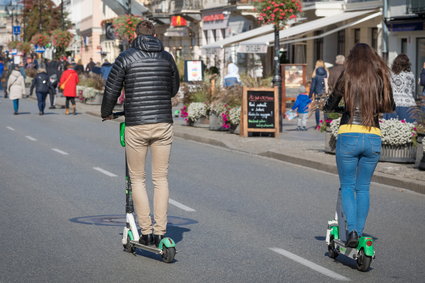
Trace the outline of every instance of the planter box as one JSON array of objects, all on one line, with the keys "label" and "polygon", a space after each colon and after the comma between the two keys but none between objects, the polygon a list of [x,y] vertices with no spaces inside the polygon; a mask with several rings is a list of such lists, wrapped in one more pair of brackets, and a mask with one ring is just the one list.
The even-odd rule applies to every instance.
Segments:
[{"label": "planter box", "polygon": [[417,138],[417,144],[416,155],[415,166],[413,167],[423,170],[425,170],[425,163],[424,144],[423,146],[424,139],[425,137],[421,134],[419,134]]},{"label": "planter box", "polygon": [[391,145],[386,145],[382,145],[381,153],[379,161],[387,162],[402,163],[415,163],[416,155],[416,147],[412,144],[401,145],[397,146]]},{"label": "planter box", "polygon": [[202,117],[204,118],[201,118],[193,123],[192,126],[195,127],[203,128],[207,128],[209,127],[209,123],[210,123],[208,118]]},{"label": "planter box", "polygon": [[91,105],[100,105],[102,103],[103,95],[102,91],[96,90],[90,90],[93,91],[95,95],[93,97],[87,98],[85,99],[85,103]]},{"label": "planter box", "polygon": [[332,134],[331,132],[325,132],[325,146],[324,151],[327,153],[335,154],[336,146],[336,139]]}]

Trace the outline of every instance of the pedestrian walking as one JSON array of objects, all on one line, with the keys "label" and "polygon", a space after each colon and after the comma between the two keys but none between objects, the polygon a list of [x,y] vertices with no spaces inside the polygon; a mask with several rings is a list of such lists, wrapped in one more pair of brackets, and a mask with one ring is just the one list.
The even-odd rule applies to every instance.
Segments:
[{"label": "pedestrian walking", "polygon": [[96,65],[96,64],[91,57],[90,60],[85,69],[86,72],[89,73],[93,71],[93,69]]},{"label": "pedestrian walking", "polygon": [[50,83],[50,79],[45,69],[40,67],[39,67],[37,75],[36,75],[32,81],[32,83],[30,89],[30,95],[32,95],[34,88],[35,88],[38,105],[39,111],[39,115],[44,115],[44,111],[46,102],[47,95],[49,94],[50,90],[52,87]]},{"label": "pedestrian walking", "polygon": [[[320,129],[320,101],[324,99],[324,96],[327,90],[327,84],[328,72],[326,68],[323,60],[317,60],[315,66],[312,76],[312,80],[310,89],[309,96],[315,103],[314,111],[315,113],[315,123],[316,121],[315,129]],[[326,117],[323,118],[326,120]]]},{"label": "pedestrian walking", "polygon": [[71,64],[67,64],[66,66],[65,64],[66,69],[63,73],[60,79],[59,84],[59,88],[63,91],[63,95],[64,95],[66,99],[65,108],[65,115],[69,115],[69,104],[71,101],[72,107],[72,112],[75,116],[76,114],[76,106],[75,97],[77,96],[76,87],[79,81],[79,78],[77,73],[74,69],[73,71],[73,67]]},{"label": "pedestrian walking", "polygon": [[8,79],[7,86],[7,90],[9,98],[9,99],[13,101],[14,112],[14,116],[19,114],[19,100],[26,94],[25,91],[25,85],[24,78],[19,70],[20,69],[19,65],[14,65],[14,68],[11,73]]},{"label": "pedestrian walking", "polygon": [[385,113],[384,116],[385,119],[397,119],[412,123],[415,121],[413,113],[416,106],[415,98],[415,86],[416,86],[414,74],[411,71],[411,64],[408,56],[404,54],[400,54],[395,58],[391,67],[391,82],[393,93],[393,95],[396,106],[395,112],[389,113]]},{"label": "pedestrian walking", "polygon": [[[101,116],[105,119],[112,119],[111,114],[124,85],[126,98],[124,103],[126,127],[125,131],[127,164],[132,187],[135,207],[141,229],[140,243],[145,245],[158,244],[166,232],[169,195],[168,178],[168,170],[171,147],[173,139],[173,123],[171,98],[177,94],[179,87],[179,74],[173,56],[164,50],[162,43],[156,36],[152,22],[143,19],[136,27],[137,38],[132,42],[131,48],[120,54],[113,66],[107,81],[101,108]],[[146,156],[148,149],[152,151],[152,177],[154,188],[154,217],[155,223],[153,226],[150,215],[150,207],[145,182],[145,168]]]},{"label": "pedestrian walking", "polygon": [[105,60],[101,67],[101,75],[104,81],[106,82],[107,79],[112,68],[112,64],[106,59]]},{"label": "pedestrian walking", "polygon": [[[392,95],[390,71],[386,64],[372,48],[366,44],[360,43],[354,46],[349,55],[345,64],[345,70],[338,80],[324,107],[324,111],[341,111],[342,115],[338,134],[336,150],[336,160],[340,183],[342,206],[347,222],[347,246],[356,247],[359,238],[363,232],[369,208],[369,191],[371,179],[380,156],[381,148],[381,133],[379,125],[379,113],[390,112],[395,106]],[[345,103],[344,109],[338,106],[342,98]]]},{"label": "pedestrian walking", "polygon": [[311,100],[306,90],[305,86],[300,86],[299,91],[299,93],[294,104],[292,108],[292,110],[297,110],[298,115],[297,128],[298,131],[307,131],[308,106],[311,102]]},{"label": "pedestrian walking", "polygon": [[331,68],[329,70],[328,87],[330,92],[334,89],[336,82],[341,74],[344,70],[344,66],[345,56],[343,55],[338,55],[336,56],[335,65]]},{"label": "pedestrian walking", "polygon": [[84,73],[84,66],[82,64],[81,58],[80,60],[78,60],[76,65],[74,69],[78,74],[78,75],[82,75],[80,74]]},{"label": "pedestrian walking", "polygon": [[[0,59],[0,78],[4,77],[3,76],[4,70],[5,72],[5,67],[3,59]],[[0,85],[0,90],[3,90],[3,87],[1,82]]]}]

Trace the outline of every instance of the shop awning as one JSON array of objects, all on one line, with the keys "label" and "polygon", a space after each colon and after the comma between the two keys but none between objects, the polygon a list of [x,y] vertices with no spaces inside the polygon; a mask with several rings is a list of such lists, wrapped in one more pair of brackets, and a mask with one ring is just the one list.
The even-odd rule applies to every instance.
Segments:
[{"label": "shop awning", "polygon": [[[347,12],[332,16],[322,18],[296,25],[284,30],[280,31],[279,36],[281,42],[285,42],[289,43],[288,40],[294,40],[299,37],[308,32],[321,29],[327,26],[335,24],[344,21],[352,19],[356,17],[363,16],[372,12],[368,9],[367,11]],[[274,43],[274,33],[270,33],[265,35],[256,37],[239,43],[239,48],[238,52],[243,53],[264,52],[268,47]],[[304,41],[308,39],[304,38],[296,41]],[[320,35],[316,37],[320,37]]]},{"label": "shop awning", "polygon": [[255,29],[250,30],[246,32],[235,35],[216,42],[200,47],[203,49],[216,49],[223,48],[230,45],[256,37],[273,32],[274,26],[274,25],[270,24],[272,25],[265,25]]}]

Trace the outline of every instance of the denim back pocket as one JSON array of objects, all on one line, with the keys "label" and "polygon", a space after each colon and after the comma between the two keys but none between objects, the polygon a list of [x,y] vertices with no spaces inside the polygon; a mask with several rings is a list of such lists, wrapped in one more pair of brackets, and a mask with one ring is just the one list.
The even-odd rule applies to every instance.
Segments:
[{"label": "denim back pocket", "polygon": [[382,142],[381,137],[373,135],[369,138],[369,139],[371,146],[372,152],[379,153],[381,152],[381,148]]},{"label": "denim back pocket", "polygon": [[337,149],[342,153],[353,153],[357,151],[359,146],[360,138],[360,134],[348,133],[349,134],[345,133],[344,134],[340,134],[338,135],[337,144]]}]

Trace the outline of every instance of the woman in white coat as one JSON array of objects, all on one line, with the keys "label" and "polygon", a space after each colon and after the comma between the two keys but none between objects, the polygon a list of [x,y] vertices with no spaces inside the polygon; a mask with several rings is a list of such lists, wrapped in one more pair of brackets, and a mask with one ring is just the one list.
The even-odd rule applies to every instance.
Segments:
[{"label": "woman in white coat", "polygon": [[19,70],[19,66],[15,65],[13,70],[10,75],[7,82],[7,86],[9,97],[13,102],[14,111],[14,115],[18,115],[19,105],[19,99],[21,99],[25,94],[25,84],[24,79],[22,75]]}]

